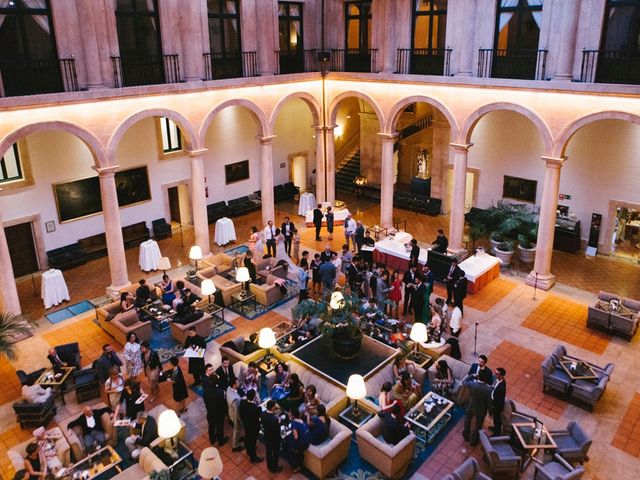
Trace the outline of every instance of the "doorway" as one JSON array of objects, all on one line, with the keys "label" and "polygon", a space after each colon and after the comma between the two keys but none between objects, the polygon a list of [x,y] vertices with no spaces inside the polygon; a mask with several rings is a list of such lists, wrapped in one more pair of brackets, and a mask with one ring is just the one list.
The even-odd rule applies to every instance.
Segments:
[{"label": "doorway", "polygon": [[638,259],[640,252],[640,206],[626,206],[616,205],[615,214],[613,218],[613,232],[611,238],[611,254],[617,257],[629,259]]},{"label": "doorway", "polygon": [[33,232],[31,223],[29,222],[4,228],[7,241],[14,273],[14,277],[17,278],[30,274],[39,270],[38,260],[36,250]]},{"label": "doorway", "polygon": [[179,224],[181,223],[180,208],[179,196],[178,191],[178,187],[172,187],[168,189],[169,204],[170,212],[170,221],[175,222]]},{"label": "doorway", "polygon": [[307,154],[299,153],[290,155],[290,160],[289,179],[293,182],[295,186],[299,187],[301,192],[304,192],[307,188]]},{"label": "doorway", "polygon": [[193,221],[189,188],[187,183],[167,188],[167,191],[169,203],[170,222],[179,225],[192,225]]},{"label": "doorway", "polygon": [[[465,213],[469,211],[476,203],[477,199],[477,195],[479,171],[475,169],[467,169],[466,175],[465,198]],[[452,204],[453,180],[453,169],[451,166],[448,170],[447,179],[447,193],[445,209],[446,213],[450,212]]]}]

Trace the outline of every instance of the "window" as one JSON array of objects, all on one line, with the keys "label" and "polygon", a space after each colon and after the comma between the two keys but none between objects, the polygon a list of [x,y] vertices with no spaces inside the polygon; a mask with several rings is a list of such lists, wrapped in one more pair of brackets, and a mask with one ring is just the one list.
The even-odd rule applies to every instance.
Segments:
[{"label": "window", "polygon": [[447,5],[447,0],[414,0],[415,4],[413,22],[413,30],[412,49],[439,49],[444,48],[445,43]]},{"label": "window", "polygon": [[116,7],[116,21],[119,46],[121,57],[141,57],[161,55],[162,51],[161,46],[157,0],[117,0]]},{"label": "window", "polygon": [[496,24],[495,50],[537,50],[539,41],[540,27],[542,20],[542,16],[543,0],[498,0]]},{"label": "window", "polygon": [[160,117],[159,119],[161,143],[162,147],[162,152],[166,154],[182,151],[182,141],[180,129],[172,120],[166,117]]},{"label": "window", "polygon": [[302,4],[290,2],[278,2],[279,14],[279,46],[281,54],[292,55],[303,52],[302,17]]},{"label": "window", "polygon": [[640,49],[640,0],[608,0],[607,4],[601,44],[601,49],[611,51],[623,51],[638,52]]},{"label": "window", "polygon": [[358,50],[365,51],[371,48],[371,23],[372,19],[371,10],[371,1],[349,1],[345,3],[346,13],[345,17],[346,19],[346,40],[345,42],[347,50]]},{"label": "window", "polygon": [[241,43],[239,13],[239,0],[207,0],[210,52],[220,53],[228,55],[237,55],[241,50]]},{"label": "window", "polygon": [[11,182],[23,179],[22,169],[19,152],[17,143],[12,145],[12,146],[0,160],[0,183]]}]

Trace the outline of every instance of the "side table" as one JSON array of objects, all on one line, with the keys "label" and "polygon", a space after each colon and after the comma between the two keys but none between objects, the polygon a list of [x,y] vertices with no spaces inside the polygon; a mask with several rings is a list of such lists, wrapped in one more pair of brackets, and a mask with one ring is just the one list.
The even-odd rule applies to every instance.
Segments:
[{"label": "side table", "polygon": [[256,298],[255,294],[250,293],[247,291],[241,290],[240,292],[231,295],[232,301],[232,306],[235,306],[236,304],[240,304],[240,310],[243,315],[245,311],[245,303],[252,301],[255,308],[256,302]]},{"label": "side table", "polygon": [[365,408],[360,404],[358,406],[359,411],[359,415],[354,415],[353,409],[356,404],[349,404],[344,410],[339,413],[339,418],[345,422],[349,428],[356,429],[360,427],[366,423],[370,419],[374,417],[374,413]]}]

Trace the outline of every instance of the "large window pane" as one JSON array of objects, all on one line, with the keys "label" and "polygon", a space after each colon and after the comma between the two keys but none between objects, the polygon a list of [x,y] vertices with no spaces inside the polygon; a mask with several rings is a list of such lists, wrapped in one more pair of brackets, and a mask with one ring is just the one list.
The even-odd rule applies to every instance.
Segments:
[{"label": "large window pane", "polygon": [[604,32],[603,50],[638,50],[640,47],[640,6],[628,5],[624,6],[611,6],[608,10]]}]

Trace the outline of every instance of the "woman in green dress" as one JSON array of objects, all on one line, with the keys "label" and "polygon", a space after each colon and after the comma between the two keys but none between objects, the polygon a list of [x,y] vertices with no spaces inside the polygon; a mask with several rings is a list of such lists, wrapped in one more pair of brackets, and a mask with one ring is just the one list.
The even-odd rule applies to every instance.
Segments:
[{"label": "woman in green dress", "polygon": [[425,281],[425,285],[426,287],[425,292],[425,296],[423,305],[422,310],[422,321],[428,324],[431,319],[431,311],[430,298],[433,288],[433,282]]}]

